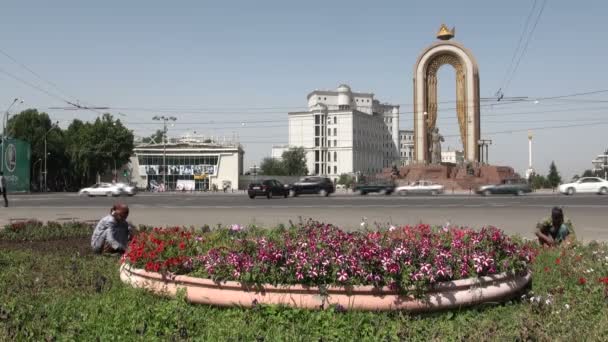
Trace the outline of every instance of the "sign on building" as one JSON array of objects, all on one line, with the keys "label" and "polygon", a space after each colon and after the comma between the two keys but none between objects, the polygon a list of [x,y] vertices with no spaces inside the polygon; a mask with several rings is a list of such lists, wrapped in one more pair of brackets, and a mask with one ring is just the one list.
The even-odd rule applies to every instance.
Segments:
[{"label": "sign on building", "polygon": [[28,142],[16,139],[6,139],[4,142],[3,152],[0,159],[5,178],[6,178],[7,186],[9,192],[28,192],[30,189],[30,172],[31,152],[30,145]]}]

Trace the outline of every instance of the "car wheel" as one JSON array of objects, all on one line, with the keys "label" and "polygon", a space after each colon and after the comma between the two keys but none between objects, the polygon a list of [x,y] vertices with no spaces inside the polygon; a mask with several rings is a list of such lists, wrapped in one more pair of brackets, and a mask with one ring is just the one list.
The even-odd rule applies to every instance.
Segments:
[{"label": "car wheel", "polygon": [[573,187],[571,187],[567,189],[567,194],[570,195],[574,195],[576,191]]},{"label": "car wheel", "polygon": [[608,194],[608,188],[604,187],[603,187],[599,190],[599,194],[601,195],[605,195]]},{"label": "car wheel", "polygon": [[322,190],[318,190],[320,191],[318,192],[320,196],[326,197],[330,194],[324,189],[320,189]]},{"label": "car wheel", "polygon": [[401,196],[407,196],[408,194],[409,193],[405,190],[401,190],[397,193]]},{"label": "car wheel", "polygon": [[251,199],[254,199],[255,197],[255,195],[249,195],[250,200]]},{"label": "car wheel", "polygon": [[290,196],[293,197],[297,197],[298,194],[297,193],[295,190],[290,190],[289,193]]},{"label": "car wheel", "polygon": [[483,190],[483,195],[486,196],[490,196],[492,194],[490,190],[485,190],[484,192]]},{"label": "car wheel", "polygon": [[387,195],[387,190],[385,189],[383,189],[379,191],[379,194],[382,195]]},{"label": "car wheel", "polygon": [[284,196],[284,198],[288,198],[289,196],[289,191],[285,191]]},{"label": "car wheel", "polygon": [[272,191],[269,191],[267,194],[267,198],[270,199],[271,199],[273,195]]},{"label": "car wheel", "polygon": [[106,197],[111,197],[112,196],[112,192],[107,192],[106,195]]},{"label": "car wheel", "polygon": [[86,191],[85,191],[81,193],[82,196],[86,196],[91,197],[90,193]]},{"label": "car wheel", "polygon": [[516,193],[517,196],[520,196],[524,195],[524,191],[522,190],[518,190]]},{"label": "car wheel", "polygon": [[431,192],[431,196],[437,196],[438,192],[436,190],[432,190]]}]

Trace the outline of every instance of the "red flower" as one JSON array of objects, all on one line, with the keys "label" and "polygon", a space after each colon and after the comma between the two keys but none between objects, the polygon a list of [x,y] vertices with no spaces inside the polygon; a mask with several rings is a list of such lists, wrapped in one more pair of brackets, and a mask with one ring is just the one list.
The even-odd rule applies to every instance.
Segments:
[{"label": "red flower", "polygon": [[186,247],[185,243],[184,242],[180,242],[179,244],[179,248],[180,250],[184,250]]},{"label": "red flower", "polygon": [[603,283],[608,286],[608,277],[602,277],[604,278],[600,278],[598,281],[601,283]]},{"label": "red flower", "polygon": [[584,285],[588,282],[587,281],[584,277],[580,277],[578,281],[579,285]]},{"label": "red flower", "polygon": [[549,267],[545,267],[544,270],[545,272],[549,272],[550,268],[549,270]]},{"label": "red flower", "polygon": [[560,265],[561,263],[561,259],[560,258],[556,258],[555,263],[556,265]]}]

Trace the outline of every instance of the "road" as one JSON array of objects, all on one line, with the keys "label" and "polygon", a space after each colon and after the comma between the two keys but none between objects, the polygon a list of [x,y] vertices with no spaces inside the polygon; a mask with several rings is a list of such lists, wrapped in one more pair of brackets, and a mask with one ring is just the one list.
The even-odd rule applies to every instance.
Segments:
[{"label": "road", "polygon": [[567,217],[574,222],[578,238],[585,240],[599,240],[608,241],[608,196],[588,195],[566,196],[551,194],[516,196],[494,196],[486,197],[463,195],[420,196],[410,197],[372,195],[356,196],[348,194],[336,194],[326,198],[315,196],[301,196],[296,198],[250,199],[244,194],[163,194],[141,193],[134,197],[112,198],[96,198],[80,197],[75,194],[59,194],[15,195],[10,198],[10,209],[0,208],[0,225],[15,219],[34,218],[42,220],[64,220],[68,219],[95,220],[106,214],[113,203],[118,200],[127,203],[131,208],[130,220],[137,224],[194,226],[238,223],[243,224],[272,225],[310,218],[333,223],[348,229],[359,229],[363,220],[371,227],[374,223],[404,225],[422,222],[436,225],[451,224],[475,227],[494,225],[510,233],[515,233],[532,238],[535,223],[542,218],[548,216],[553,206],[562,206]]}]

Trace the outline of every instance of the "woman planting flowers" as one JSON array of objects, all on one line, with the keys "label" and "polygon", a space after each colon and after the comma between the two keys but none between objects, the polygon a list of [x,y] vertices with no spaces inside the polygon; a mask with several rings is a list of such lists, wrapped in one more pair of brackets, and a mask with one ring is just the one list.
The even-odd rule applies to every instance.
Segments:
[{"label": "woman planting flowers", "polygon": [[554,246],[558,245],[565,241],[570,235],[570,230],[571,224],[564,223],[564,217],[563,210],[558,207],[553,207],[551,214],[551,219],[537,224],[537,229],[536,236],[538,237],[540,245]]}]

